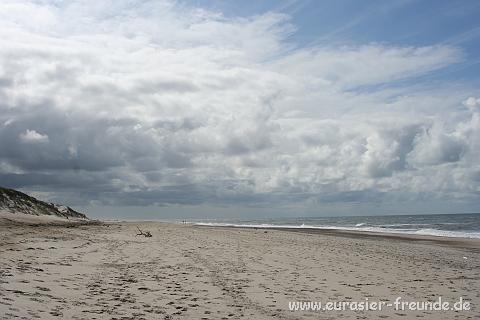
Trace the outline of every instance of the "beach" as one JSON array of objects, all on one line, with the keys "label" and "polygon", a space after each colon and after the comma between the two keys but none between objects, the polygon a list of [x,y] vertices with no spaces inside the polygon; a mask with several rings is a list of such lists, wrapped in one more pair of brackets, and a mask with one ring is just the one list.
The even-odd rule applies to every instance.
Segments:
[{"label": "beach", "polygon": [[[156,222],[107,222],[96,225],[65,225],[43,221],[26,223],[0,219],[0,319],[321,319],[478,319],[480,315],[480,241],[473,239],[454,239],[437,237],[391,236],[350,232],[260,229],[212,227]],[[448,301],[454,303],[461,298],[470,302],[470,311],[398,310],[386,307],[382,311],[322,310],[313,311],[289,310],[293,302],[383,301],[388,304],[399,297],[404,301]],[[152,237],[138,236],[139,230],[151,232]]]}]

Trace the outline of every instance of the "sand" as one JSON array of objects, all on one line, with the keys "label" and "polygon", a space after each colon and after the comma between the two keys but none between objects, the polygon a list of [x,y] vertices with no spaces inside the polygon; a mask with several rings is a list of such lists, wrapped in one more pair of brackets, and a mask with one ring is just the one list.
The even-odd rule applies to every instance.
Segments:
[{"label": "sand", "polygon": [[[348,233],[294,232],[286,230],[263,230],[201,227],[154,222],[122,222],[97,225],[52,224],[44,221],[26,224],[0,218],[0,319],[299,319],[480,319],[480,246],[478,241],[450,241],[382,236]],[[288,301],[323,301],[392,301],[399,296],[405,301],[433,301],[440,296],[445,300],[455,302],[461,297],[471,302],[471,311],[403,311],[390,308],[380,311],[290,311]],[[152,232],[151,239],[136,235],[136,227]]]}]

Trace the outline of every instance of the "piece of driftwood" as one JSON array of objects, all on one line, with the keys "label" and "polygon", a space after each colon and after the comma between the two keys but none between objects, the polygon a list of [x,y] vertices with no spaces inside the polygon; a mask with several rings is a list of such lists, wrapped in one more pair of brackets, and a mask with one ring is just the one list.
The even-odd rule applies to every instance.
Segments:
[{"label": "piece of driftwood", "polygon": [[152,237],[152,234],[148,231],[142,231],[138,226],[137,228],[139,232],[138,234],[137,232],[137,236],[141,236],[139,235],[146,237]]}]

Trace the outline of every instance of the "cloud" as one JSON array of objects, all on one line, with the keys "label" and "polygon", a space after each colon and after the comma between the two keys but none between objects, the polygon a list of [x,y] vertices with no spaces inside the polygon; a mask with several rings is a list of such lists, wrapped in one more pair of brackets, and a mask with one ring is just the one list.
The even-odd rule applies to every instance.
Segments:
[{"label": "cloud", "polygon": [[414,148],[413,142],[420,130],[419,126],[411,125],[413,126],[402,127],[395,130],[384,129],[384,131],[376,132],[372,135],[366,138],[366,150],[362,156],[365,173],[370,177],[374,178],[378,178],[391,176],[395,172],[407,169],[407,157]]},{"label": "cloud", "polygon": [[428,164],[433,165],[438,164],[455,162],[460,161],[467,148],[467,140],[457,136],[455,133],[445,133],[445,131],[441,124],[435,124],[434,126],[425,130],[423,134],[416,136],[415,149],[411,156],[412,156],[412,162],[416,164]]},{"label": "cloud", "polygon": [[34,130],[30,130],[28,129],[23,133],[21,133],[19,137],[22,142],[29,143],[44,143],[49,141],[48,135],[43,135],[39,133]]},{"label": "cloud", "polygon": [[461,48],[442,45],[418,47],[371,43],[357,46],[299,48],[289,41],[295,27],[287,15],[273,13],[237,18],[171,1],[23,1],[3,1],[0,7],[0,180],[6,185],[47,194],[57,200],[65,199],[78,205],[139,205],[176,206],[195,205],[305,208],[335,203],[369,203],[399,199],[414,201],[420,196],[427,199],[478,199],[479,127],[478,100],[468,88],[452,88],[446,83],[435,88],[416,85],[416,80],[457,63],[465,57]]},{"label": "cloud", "polygon": [[468,107],[472,109],[473,110],[475,110],[475,108],[480,107],[480,98],[470,97],[464,101],[463,104]]},{"label": "cloud", "polygon": [[278,61],[276,67],[288,72],[288,74],[305,75],[312,78],[318,82],[320,81],[327,85],[339,86],[345,89],[368,85],[376,85],[421,75],[462,60],[462,52],[455,47],[443,46],[411,47],[398,47],[373,44],[354,47],[326,48],[318,48],[301,50]]}]

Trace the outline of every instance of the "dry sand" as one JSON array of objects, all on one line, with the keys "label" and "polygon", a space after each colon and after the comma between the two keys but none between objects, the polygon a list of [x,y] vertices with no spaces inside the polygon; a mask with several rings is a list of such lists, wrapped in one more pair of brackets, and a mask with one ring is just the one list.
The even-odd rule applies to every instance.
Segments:
[{"label": "dry sand", "polygon": [[[0,319],[293,319],[480,319],[480,254],[478,241],[460,241],[448,242],[344,233],[294,232],[282,230],[263,230],[224,228],[210,228],[152,222],[125,222],[100,225],[62,226],[43,221],[27,225],[0,218]],[[461,296],[471,302],[473,310],[457,312],[433,311],[396,311],[391,308],[383,311],[347,311],[313,312],[289,311],[288,301],[336,301],[393,300],[399,296],[406,301],[433,301],[440,295],[445,300],[455,302]],[[137,236],[136,226],[152,232],[153,238]]]}]

